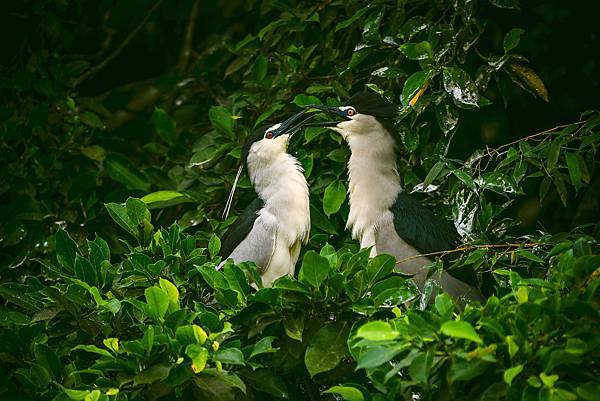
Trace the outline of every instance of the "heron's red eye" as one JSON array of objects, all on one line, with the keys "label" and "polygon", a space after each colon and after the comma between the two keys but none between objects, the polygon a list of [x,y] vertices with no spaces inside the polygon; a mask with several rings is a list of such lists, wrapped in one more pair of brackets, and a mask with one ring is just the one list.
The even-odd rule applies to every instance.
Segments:
[{"label": "heron's red eye", "polygon": [[265,138],[270,139],[274,138],[273,137],[273,132],[270,131],[265,134]]},{"label": "heron's red eye", "polygon": [[347,109],[346,112],[347,116],[352,116],[356,114],[356,111],[354,109],[350,108],[351,109]]}]

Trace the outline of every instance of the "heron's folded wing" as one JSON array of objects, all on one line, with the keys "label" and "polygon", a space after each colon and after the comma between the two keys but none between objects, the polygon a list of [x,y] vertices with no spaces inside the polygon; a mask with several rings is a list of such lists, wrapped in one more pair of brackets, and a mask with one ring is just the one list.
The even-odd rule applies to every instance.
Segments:
[{"label": "heron's folded wing", "polygon": [[236,220],[221,237],[221,248],[219,254],[223,257],[229,256],[240,243],[248,236],[254,225],[255,220],[258,218],[260,210],[264,207],[264,202],[258,197],[253,201],[251,202]]},{"label": "heron's folded wing", "polygon": [[443,251],[453,249],[461,243],[459,235],[453,227],[445,221],[438,217],[406,193],[400,192],[392,208],[394,216],[394,226],[397,233],[402,239],[423,254]]},{"label": "heron's folded wing", "polygon": [[274,252],[276,240],[276,225],[273,217],[266,213],[259,213],[258,217],[254,222],[253,226],[249,233],[225,259],[231,259],[237,263],[248,261],[252,261],[258,266],[260,271],[263,271],[268,265]]}]

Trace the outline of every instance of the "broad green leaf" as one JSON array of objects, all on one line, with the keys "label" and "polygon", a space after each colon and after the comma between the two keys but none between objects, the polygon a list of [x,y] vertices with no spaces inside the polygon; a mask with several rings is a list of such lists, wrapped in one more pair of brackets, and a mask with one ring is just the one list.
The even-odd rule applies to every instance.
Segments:
[{"label": "broad green leaf", "polygon": [[268,62],[267,58],[263,55],[259,55],[256,59],[251,69],[252,74],[254,79],[261,81],[265,78],[267,74]]},{"label": "broad green leaf", "polygon": [[344,401],[364,401],[365,399],[363,393],[358,389],[354,387],[346,386],[334,386],[323,392],[329,394],[336,394],[340,396]]},{"label": "broad green leaf", "polygon": [[179,300],[179,292],[176,286],[171,282],[170,281],[160,277],[159,281],[159,285],[167,294],[169,298],[170,302],[177,304],[178,304]]},{"label": "broad green leaf", "polygon": [[176,139],[176,123],[163,109],[156,107],[153,113],[151,118],[151,122],[156,132],[169,144],[173,144]]},{"label": "broad green leaf", "polygon": [[414,105],[418,99],[422,94],[426,88],[428,82],[432,75],[432,73],[429,69],[424,71],[419,71],[412,74],[406,81],[403,88],[402,93],[402,103],[405,107],[409,105]]},{"label": "broad green leaf", "polygon": [[329,274],[331,268],[328,259],[311,250],[307,252],[304,256],[301,269],[298,278],[301,283],[305,283],[317,289],[325,280]]},{"label": "broad green leaf", "polygon": [[479,98],[477,87],[465,71],[457,67],[444,67],[443,74],[443,80],[444,88],[454,99],[458,105],[469,106],[477,106]]},{"label": "broad green leaf", "polygon": [[111,178],[123,184],[127,189],[134,190],[138,190],[149,193],[151,186],[150,182],[147,176],[134,167],[128,159],[122,156],[113,154],[109,154],[104,163],[105,166],[108,173]]},{"label": "broad green leaf", "polygon": [[145,220],[149,221],[151,219],[151,215],[146,206],[144,202],[139,199],[130,197],[126,201],[126,211],[130,221],[133,225],[137,226]]},{"label": "broad green leaf", "polygon": [[507,53],[519,45],[521,35],[525,32],[523,29],[516,28],[512,28],[504,37],[503,44],[504,52]]},{"label": "broad green leaf", "polygon": [[436,179],[444,167],[445,166],[445,162],[441,160],[434,165],[428,173],[424,181],[423,182],[423,187],[424,189],[428,188],[431,183]]},{"label": "broad green leaf", "polygon": [[145,369],[134,377],[133,382],[134,386],[145,384],[148,384],[163,380],[168,377],[172,367],[171,365],[162,364],[158,364]]},{"label": "broad green leaf", "polygon": [[90,159],[101,162],[106,158],[106,152],[104,148],[98,145],[91,145],[85,147],[81,149],[82,154]]},{"label": "broad green leaf", "polygon": [[147,205],[148,209],[155,209],[164,208],[184,203],[193,202],[186,194],[180,192],[168,190],[163,191],[158,191],[148,194],[140,199]]},{"label": "broad green leaf", "polygon": [[300,94],[296,95],[292,102],[298,106],[300,107],[304,107],[308,106],[312,104],[321,104],[321,102],[317,97],[303,94]]},{"label": "broad green leaf", "polygon": [[334,181],[328,185],[324,192],[323,205],[323,210],[328,217],[332,214],[337,213],[346,198],[347,191],[345,186],[342,182],[338,181]]},{"label": "broad green leaf", "polygon": [[220,238],[216,235],[213,234],[210,238],[208,247],[210,256],[213,258],[217,256],[221,248],[221,242]]},{"label": "broad green leaf", "polygon": [[347,353],[347,347],[346,345],[348,333],[348,329],[344,323],[333,323],[325,325],[321,328],[311,337],[305,353],[304,361],[310,376],[313,377],[319,373],[328,371],[336,367],[340,361]]},{"label": "broad green leaf", "polygon": [[574,153],[568,153],[565,155],[570,178],[570,179],[573,186],[578,190],[581,184],[582,174],[580,167],[579,161],[577,155]]},{"label": "broad green leaf", "polygon": [[466,339],[478,343],[483,343],[481,339],[470,323],[463,321],[450,321],[444,323],[441,327],[440,331],[444,334],[451,337],[458,338]]},{"label": "broad green leaf", "polygon": [[471,191],[476,192],[476,186],[474,181],[470,175],[461,170],[453,170],[452,173],[471,190]]},{"label": "broad green leaf", "polygon": [[148,308],[148,312],[150,316],[156,319],[162,319],[165,315],[169,306],[169,296],[166,291],[158,287],[150,287],[145,289],[144,293],[146,301]]},{"label": "broad green leaf", "polygon": [[408,59],[413,60],[422,60],[434,57],[433,54],[432,48],[430,43],[426,41],[423,41],[418,43],[406,43],[400,46],[400,50]]},{"label": "broad green leaf", "polygon": [[431,348],[428,352],[419,352],[412,362],[409,368],[409,373],[411,378],[415,381],[423,383],[427,383],[430,373],[433,362],[434,357],[434,353]]},{"label": "broad green leaf", "polygon": [[72,272],[74,268],[75,260],[78,252],[78,248],[75,242],[71,238],[67,232],[59,228],[55,236],[56,246],[56,255],[58,263],[66,270]]},{"label": "broad green leaf", "polygon": [[189,356],[192,361],[192,369],[194,373],[198,373],[204,370],[209,356],[209,351],[205,348],[200,345],[196,344],[188,344],[185,350],[186,355]]},{"label": "broad green leaf", "polygon": [[396,344],[396,345],[369,347],[366,352],[362,353],[358,359],[356,369],[369,369],[378,367],[388,362],[397,355],[406,350],[407,346],[404,344],[400,345]]},{"label": "broad green leaf", "polygon": [[335,28],[335,32],[344,29],[348,27],[358,20],[360,18],[368,11],[370,7],[366,6],[358,10],[348,19],[337,24]]},{"label": "broad green leaf", "polygon": [[105,205],[111,217],[120,227],[124,229],[133,236],[137,236],[137,228],[135,224],[131,220],[128,214],[125,206],[115,203],[106,203]]},{"label": "broad green leaf", "polygon": [[249,358],[251,358],[257,355],[261,355],[267,353],[271,353],[276,352],[279,348],[272,348],[272,341],[277,338],[273,336],[269,336],[263,338],[256,343],[253,348]]},{"label": "broad green leaf", "polygon": [[239,365],[244,365],[244,358],[243,354],[240,349],[234,348],[227,348],[218,350],[215,354],[214,359],[223,363]]},{"label": "broad green leaf", "polygon": [[515,366],[510,368],[506,370],[505,371],[503,375],[504,382],[506,383],[510,386],[515,377],[523,370],[524,365],[522,364]]},{"label": "broad green leaf", "polygon": [[387,341],[396,339],[400,334],[399,332],[391,327],[389,323],[382,321],[374,321],[365,324],[360,327],[356,333],[356,337],[362,338],[373,341]]},{"label": "broad green leaf", "polygon": [[77,255],[75,259],[74,268],[74,272],[76,277],[85,282],[91,286],[97,285],[97,275],[91,263],[85,258]]},{"label": "broad green leaf", "polygon": [[230,110],[222,106],[214,106],[209,109],[209,119],[213,127],[218,131],[227,135],[232,138],[235,136],[234,129],[234,120]]},{"label": "broad green leaf", "polygon": [[106,128],[104,124],[98,116],[98,115],[92,112],[86,111],[79,115],[79,119],[86,125],[92,128],[102,129]]}]

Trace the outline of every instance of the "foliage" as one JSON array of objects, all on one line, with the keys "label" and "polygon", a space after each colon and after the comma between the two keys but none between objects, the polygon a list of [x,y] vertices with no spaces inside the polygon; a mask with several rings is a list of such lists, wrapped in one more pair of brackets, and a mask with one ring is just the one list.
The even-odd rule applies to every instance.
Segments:
[{"label": "foliage", "polygon": [[[0,107],[1,197],[0,371],[2,399],[138,400],[143,399],[332,399],[359,400],[432,399],[591,400],[600,392],[598,381],[598,207],[597,148],[600,117],[585,100],[586,85],[577,85],[580,97],[565,103],[566,94],[549,91],[554,75],[535,70],[560,69],[550,48],[548,66],[530,63],[549,41],[542,35],[557,28],[565,6],[543,4],[534,10],[544,15],[514,27],[519,1],[280,2],[202,3],[197,0],[110,2],[39,1],[31,8],[16,4],[15,19],[27,14],[40,30],[27,30],[0,78],[4,99]],[[345,165],[349,152],[336,134],[317,128],[306,129],[290,146],[304,167],[311,188],[311,235],[294,277],[281,278],[272,288],[262,288],[252,264],[228,265],[217,272],[219,236],[235,218],[222,222],[220,214],[240,161],[242,141],[257,124],[277,120],[309,103],[339,104],[366,85],[402,106],[395,130],[400,153],[398,169],[406,190],[453,222],[467,242],[450,263],[435,257],[431,269],[476,270],[487,304],[456,304],[429,282],[421,294],[408,279],[394,272],[394,261],[384,255],[370,260],[344,229],[347,214]],[[247,177],[242,175],[233,209],[240,211],[254,195]],[[527,111],[547,107],[545,114],[518,116],[520,103]],[[135,63],[134,58],[151,53],[154,60]],[[576,112],[559,114],[575,104]]]}]

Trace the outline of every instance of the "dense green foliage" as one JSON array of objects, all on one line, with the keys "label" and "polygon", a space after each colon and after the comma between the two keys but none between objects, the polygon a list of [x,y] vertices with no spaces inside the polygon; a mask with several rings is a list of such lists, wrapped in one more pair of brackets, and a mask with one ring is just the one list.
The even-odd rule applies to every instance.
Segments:
[{"label": "dense green foliage", "polygon": [[[111,1],[35,0],[7,12],[17,22],[28,17],[38,30],[14,24],[14,40],[3,55],[0,145],[2,149],[0,253],[0,395],[2,399],[113,400],[177,399],[222,400],[311,399],[378,400],[412,399],[535,400],[594,400],[600,392],[600,306],[597,290],[600,280],[597,156],[600,116],[587,97],[597,93],[598,75],[591,53],[576,60],[556,60],[553,31],[577,22],[583,43],[590,42],[581,18],[566,6],[542,1],[519,10],[519,0],[289,2]],[[277,122],[308,103],[339,104],[365,86],[390,98],[402,108],[395,129],[399,146],[398,168],[405,188],[440,215],[452,220],[467,243],[452,262],[435,261],[430,268],[475,269],[487,304],[457,304],[429,281],[421,294],[409,279],[394,272],[394,261],[383,254],[371,260],[344,229],[347,214],[345,164],[349,152],[339,136],[319,128],[308,128],[294,139],[290,148],[302,163],[311,188],[311,237],[298,264],[296,277],[283,277],[271,288],[262,288],[252,264],[229,265],[217,272],[219,237],[236,216],[222,222],[220,215],[240,161],[241,145],[249,132],[264,121]],[[254,195],[247,177],[242,175],[233,209],[240,211]],[[581,78],[569,78],[576,94],[564,89],[559,73],[575,66]]]}]

